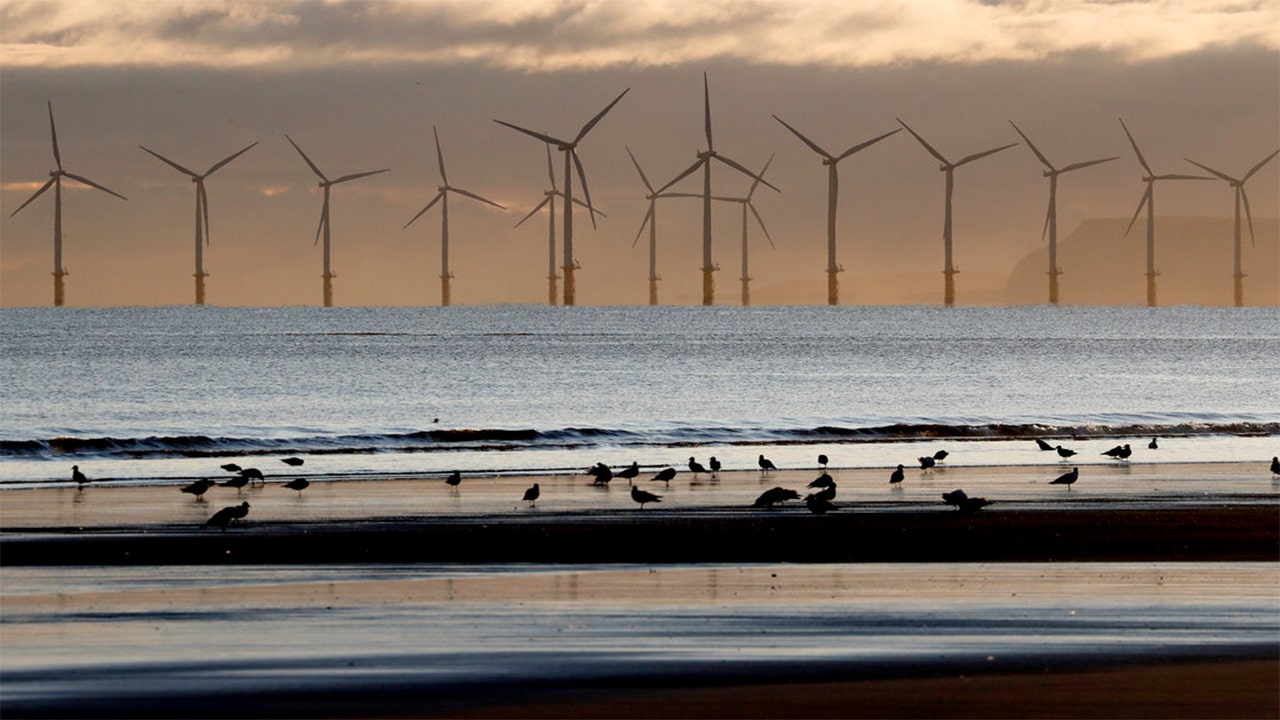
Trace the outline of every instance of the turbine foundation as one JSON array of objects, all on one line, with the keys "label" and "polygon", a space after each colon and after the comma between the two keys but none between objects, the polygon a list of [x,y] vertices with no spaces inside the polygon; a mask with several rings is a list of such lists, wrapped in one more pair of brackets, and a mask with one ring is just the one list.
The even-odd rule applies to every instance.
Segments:
[{"label": "turbine foundation", "polygon": [[54,281],[54,307],[60,307],[64,305],[65,297],[65,283],[64,278],[68,273],[61,271],[57,271],[53,273]]},{"label": "turbine foundation", "polygon": [[648,285],[649,291],[649,305],[654,306],[658,305],[658,278],[654,277],[650,277]]},{"label": "turbine foundation", "polygon": [[827,297],[828,305],[833,306],[839,305],[839,291],[838,274],[841,270],[832,268],[827,270],[828,276],[828,290]]},{"label": "turbine foundation", "polygon": [[741,304],[743,307],[747,307],[751,305],[750,294],[750,278],[742,278]]},{"label": "turbine foundation", "polygon": [[947,307],[953,307],[955,304],[955,282],[954,277],[959,271],[952,269],[948,269],[944,271],[944,305]]},{"label": "turbine foundation", "polygon": [[449,307],[451,303],[451,290],[450,283],[451,275],[441,275],[441,307]]},{"label": "turbine foundation", "polygon": [[1244,303],[1244,288],[1243,279],[1246,274],[1239,272],[1234,275],[1234,305],[1237,307],[1243,307]]},{"label": "turbine foundation", "polygon": [[564,297],[563,304],[567,307],[576,305],[576,288],[574,272],[575,268],[572,262],[567,262],[563,268],[564,280]]},{"label": "turbine foundation", "polygon": [[549,292],[548,299],[549,305],[553,307],[557,305],[558,295],[558,279],[556,275],[553,274],[548,276],[549,286]]},{"label": "turbine foundation", "polygon": [[323,282],[323,307],[333,307],[333,288],[332,279],[336,276],[331,273],[322,274]]},{"label": "turbine foundation", "polygon": [[195,278],[195,304],[204,306],[206,293],[205,280],[207,273],[196,272],[194,276]]},{"label": "turbine foundation", "polygon": [[1059,304],[1059,282],[1058,277],[1062,274],[1060,270],[1056,270],[1048,272],[1049,278],[1049,303],[1055,305]]},{"label": "turbine foundation", "polygon": [[714,268],[708,267],[702,268],[703,278],[703,306],[709,306],[714,305],[714,275],[713,277]]},{"label": "turbine foundation", "polygon": [[1146,274],[1147,282],[1147,307],[1158,307],[1157,299],[1156,278],[1159,273],[1150,272]]}]

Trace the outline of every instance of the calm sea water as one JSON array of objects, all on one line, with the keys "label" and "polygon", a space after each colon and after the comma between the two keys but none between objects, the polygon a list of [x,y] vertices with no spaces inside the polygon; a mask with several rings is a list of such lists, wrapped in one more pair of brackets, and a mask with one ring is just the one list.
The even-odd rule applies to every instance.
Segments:
[{"label": "calm sea water", "polygon": [[[1274,308],[1071,308],[796,307],[752,308],[490,306],[446,308],[233,308],[197,307],[3,310],[0,318],[0,481],[9,485],[67,481],[71,463],[91,470],[91,476],[141,482],[206,475],[227,459],[307,456],[307,469],[334,475],[393,474],[458,468],[510,472],[584,468],[600,460],[660,465],[715,453],[729,466],[751,467],[761,451],[780,463],[811,465],[820,451],[845,468],[888,466],[886,443],[959,444],[968,464],[1015,464],[1037,457],[1033,436],[1078,448],[1083,462],[1105,462],[1093,449],[1134,442],[1134,461],[1265,461],[1275,454],[1280,430],[1280,319]],[[1142,455],[1151,436],[1162,436],[1162,454]]]}]

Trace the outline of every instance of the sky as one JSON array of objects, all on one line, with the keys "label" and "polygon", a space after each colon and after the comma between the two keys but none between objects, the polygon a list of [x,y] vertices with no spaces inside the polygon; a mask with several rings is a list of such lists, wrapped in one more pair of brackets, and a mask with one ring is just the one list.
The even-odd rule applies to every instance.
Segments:
[{"label": "sky", "polygon": [[[51,304],[53,192],[10,216],[48,177],[53,164],[46,101],[52,102],[64,166],[129,198],[127,202],[68,181],[64,186],[64,251],[68,305],[169,305],[193,301],[194,189],[189,179],[138,148],[141,144],[198,172],[255,141],[260,144],[207,179],[211,237],[205,252],[209,302],[219,305],[312,305],[321,303],[322,252],[314,243],[322,200],[315,176],[285,139],[286,132],[329,177],[386,168],[391,171],[333,187],[331,217],[335,300],[338,305],[434,305],[440,303],[440,207],[403,227],[438,191],[432,126],[438,130],[451,184],[507,206],[504,211],[454,195],[449,204],[453,303],[545,303],[548,233],[545,213],[513,228],[542,198],[548,182],[544,145],[492,121],[499,119],[559,137],[571,136],[624,89],[630,90],[578,146],[594,204],[604,213],[593,230],[585,213],[574,217],[579,305],[647,302],[648,234],[633,246],[648,203],[625,149],[630,147],[655,185],[683,171],[703,148],[703,73],[708,77],[716,151],[756,171],[773,155],[767,178],[783,192],[760,187],[753,197],[775,247],[751,224],[748,238],[754,299],[778,303],[826,302],[826,167],[772,116],[777,115],[833,154],[899,127],[899,117],[951,159],[1018,141],[1012,119],[1056,165],[1119,155],[1119,159],[1060,178],[1059,237],[1092,218],[1131,218],[1143,193],[1142,171],[1117,121],[1122,116],[1157,173],[1197,173],[1185,156],[1238,176],[1280,146],[1280,4],[1273,0],[864,0],[646,1],[206,0],[174,1],[2,0],[0,15],[0,306]],[[842,302],[880,302],[941,301],[943,178],[934,159],[904,131],[841,161],[838,240]],[[1048,185],[1030,149],[1022,144],[957,170],[954,217],[960,303],[983,301],[1025,255],[1040,249]],[[663,303],[696,304],[701,300],[701,206],[696,200],[671,199],[658,207],[658,261]],[[1160,184],[1156,204],[1161,216],[1229,217],[1234,195],[1225,181]],[[724,203],[713,214],[718,304],[738,304],[742,258],[741,209]],[[1247,184],[1254,220],[1280,217],[1280,162],[1272,161]],[[742,195],[750,180],[718,165],[713,177],[716,195]],[[1203,262],[1230,267],[1229,237]],[[696,174],[677,187],[692,193],[701,188]]]}]

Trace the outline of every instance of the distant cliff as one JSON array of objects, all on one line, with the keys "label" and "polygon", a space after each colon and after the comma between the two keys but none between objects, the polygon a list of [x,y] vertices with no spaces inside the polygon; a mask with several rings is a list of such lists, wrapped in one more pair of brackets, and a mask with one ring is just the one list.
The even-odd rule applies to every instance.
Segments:
[{"label": "distant cliff", "polygon": [[[1129,219],[1104,218],[1087,220],[1059,242],[1058,263],[1064,274],[1059,277],[1061,304],[1102,305],[1145,305],[1146,227],[1142,217],[1126,238],[1124,232]],[[1160,306],[1187,304],[1213,306],[1233,304],[1233,218],[1157,217],[1155,227],[1158,298]],[[1280,306],[1280,220],[1255,218],[1256,243],[1251,245],[1246,224],[1242,244],[1242,263],[1246,306]],[[1022,259],[1015,267],[1006,286],[1007,304],[1035,304],[1047,302],[1048,242]]]}]

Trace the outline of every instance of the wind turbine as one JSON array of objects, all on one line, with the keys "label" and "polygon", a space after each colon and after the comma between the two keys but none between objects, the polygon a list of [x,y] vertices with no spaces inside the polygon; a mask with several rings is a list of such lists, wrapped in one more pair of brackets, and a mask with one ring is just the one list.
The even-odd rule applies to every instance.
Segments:
[{"label": "wind turbine", "polygon": [[657,202],[658,198],[681,197],[701,197],[693,194],[659,194],[653,187],[634,155],[629,148],[625,148],[633,163],[648,193],[646,197],[649,203],[647,211],[633,243],[633,248],[644,232],[646,225],[649,229],[649,305],[658,305],[657,283],[662,278],[657,274],[656,251],[656,220]]},{"label": "wind turbine", "polygon": [[1145,205],[1147,209],[1147,307],[1157,307],[1156,278],[1158,274],[1155,267],[1154,194],[1155,181],[1164,180],[1193,179],[1198,180],[1211,179],[1206,177],[1180,174],[1156,175],[1143,156],[1132,135],[1121,118],[1120,123],[1136,155],[1146,174],[1142,178],[1147,187],[1131,221],[1125,232],[1126,237]]},{"label": "wind turbine", "polygon": [[576,301],[576,289],[574,272],[578,267],[573,254],[573,209],[572,174],[575,165],[582,186],[593,228],[595,227],[595,211],[591,203],[589,192],[582,164],[577,152],[577,146],[602,118],[629,92],[627,88],[583,126],[572,140],[564,140],[496,119],[495,122],[555,146],[565,154],[564,178],[564,251],[564,306],[573,306]]},{"label": "wind turbine", "polygon": [[954,275],[960,271],[954,267],[952,244],[952,202],[954,182],[954,171],[961,166],[1017,145],[1013,143],[969,155],[954,163],[951,162],[929,144],[917,133],[899,118],[898,122],[912,134],[926,150],[940,162],[939,170],[945,173],[945,213],[943,233],[945,262],[944,269],[944,303],[947,308],[955,305],[955,288]]},{"label": "wind turbine", "polygon": [[324,197],[321,216],[317,230],[316,243],[322,235],[324,240],[323,251],[323,301],[324,307],[332,307],[332,278],[336,276],[331,272],[330,231],[330,186],[389,171],[389,169],[362,172],[342,176],[330,181],[293,140],[286,133],[286,138],[313,171],[321,179],[317,186],[323,189]]},{"label": "wind turbine", "polygon": [[256,142],[214,164],[202,174],[198,174],[170,159],[140,144],[141,149],[191,178],[196,187],[195,222],[195,303],[202,306],[205,302],[205,278],[209,275],[204,271],[203,260],[203,248],[209,241],[208,199],[204,184],[206,178],[258,144]]},{"label": "wind turbine", "polygon": [[839,183],[837,166],[840,161],[902,130],[897,129],[851,147],[837,156],[826,151],[796,129],[776,115],[772,116],[811,149],[823,157],[822,164],[828,167],[828,195],[827,228],[828,262],[827,268],[828,278],[828,305],[839,305],[838,275],[844,268],[836,260],[836,221]]},{"label": "wind turbine", "polygon": [[441,305],[445,307],[450,306],[450,280],[454,277],[449,268],[449,255],[448,194],[452,192],[493,206],[505,210],[505,207],[470,191],[451,186],[448,181],[437,131],[433,124],[433,131],[441,180],[443,184],[438,187],[438,194],[403,226],[407,228],[430,209],[439,202],[441,206],[442,219],[441,234],[442,269],[440,278],[442,285]]},{"label": "wind turbine", "polygon": [[704,71],[704,113],[707,150],[698,152],[696,162],[657,191],[660,194],[701,167],[703,171],[703,263],[702,267],[703,279],[703,306],[714,305],[714,281],[712,273],[719,268],[712,262],[711,205],[713,198],[711,188],[711,160],[715,159],[744,174],[763,183],[775,191],[781,192],[778,188],[758,177],[739,163],[716,152],[713,143],[708,78]]},{"label": "wind turbine", "polygon": [[1243,279],[1245,275],[1242,271],[1241,254],[1241,209],[1242,199],[1250,230],[1251,244],[1254,244],[1254,233],[1250,207],[1244,185],[1250,178],[1271,160],[1280,154],[1279,149],[1259,162],[1242,177],[1238,179],[1188,158],[1184,159],[1223,180],[1227,181],[1234,190],[1235,200],[1234,217],[1234,304],[1238,307],[1243,306]]},{"label": "wind turbine", "polygon": [[1118,156],[1075,163],[1058,170],[1021,130],[1010,120],[1011,124],[1046,169],[1042,174],[1050,180],[1048,208],[1045,221],[1045,228],[1042,232],[1042,237],[1047,232],[1049,245],[1049,304],[1059,304],[1059,289],[1058,276],[1063,273],[1057,264],[1057,233],[1056,190],[1059,175],[1075,170],[1116,160]]},{"label": "wind turbine", "polygon": [[124,196],[88,179],[65,170],[60,155],[51,103],[47,100],[51,131],[52,149],[57,169],[49,171],[50,179],[11,214],[11,218],[53,186],[55,191],[54,244],[54,306],[64,305],[64,277],[69,274],[62,265],[62,177],[66,177],[119,198],[127,200]]},{"label": "wind turbine", "polygon": [[[544,199],[513,227],[518,227],[544,207],[549,206],[548,213],[549,230],[548,235],[548,254],[549,260],[548,271],[549,293],[548,297],[549,305],[555,306],[557,302],[557,286],[559,277],[556,266],[556,247],[555,198],[565,196],[557,187],[555,178],[551,152],[551,144],[544,144],[547,155],[547,165],[550,189],[544,191]],[[578,199],[574,198],[572,202],[589,210],[594,210]],[[601,216],[605,214],[596,210]]]}]

